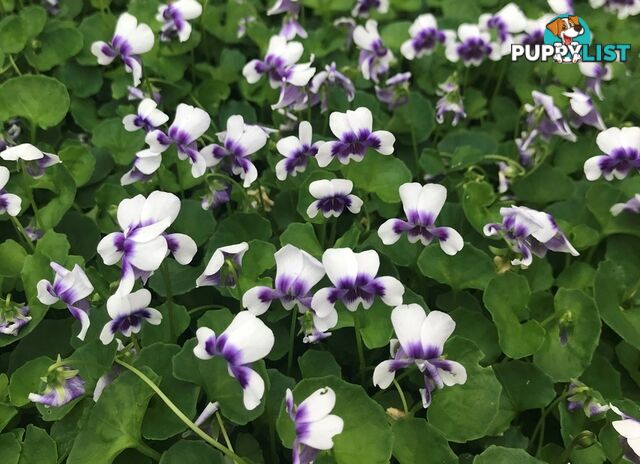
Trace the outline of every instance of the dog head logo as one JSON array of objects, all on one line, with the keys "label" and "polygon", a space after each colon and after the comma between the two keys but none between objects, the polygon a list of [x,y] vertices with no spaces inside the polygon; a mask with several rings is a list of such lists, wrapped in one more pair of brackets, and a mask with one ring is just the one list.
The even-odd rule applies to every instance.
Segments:
[{"label": "dog head logo", "polygon": [[556,51],[553,58],[557,62],[576,62],[581,60],[581,52],[582,46],[588,46],[590,42],[591,36],[590,31],[587,25],[579,16],[573,15],[562,15],[555,18],[547,24],[544,36],[544,43],[555,47]]}]

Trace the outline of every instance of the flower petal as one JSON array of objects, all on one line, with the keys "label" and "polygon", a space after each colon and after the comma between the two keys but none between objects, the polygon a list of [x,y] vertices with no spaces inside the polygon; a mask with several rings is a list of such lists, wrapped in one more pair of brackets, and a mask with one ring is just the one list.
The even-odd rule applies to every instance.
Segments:
[{"label": "flower petal", "polygon": [[421,327],[421,339],[423,346],[432,346],[442,348],[447,339],[450,337],[454,330],[456,325],[453,319],[446,313],[439,311],[431,311],[427,316]]},{"label": "flower petal", "polygon": [[391,370],[394,360],[385,360],[376,366],[374,370],[373,377],[373,385],[377,386],[381,389],[385,389],[389,387],[393,381],[395,377],[395,370]]},{"label": "flower petal", "polygon": [[421,346],[421,337],[422,327],[427,317],[424,309],[419,304],[410,304],[406,305],[401,305],[394,308],[391,314],[391,321],[396,335],[404,351],[409,354],[413,352],[412,347]]}]

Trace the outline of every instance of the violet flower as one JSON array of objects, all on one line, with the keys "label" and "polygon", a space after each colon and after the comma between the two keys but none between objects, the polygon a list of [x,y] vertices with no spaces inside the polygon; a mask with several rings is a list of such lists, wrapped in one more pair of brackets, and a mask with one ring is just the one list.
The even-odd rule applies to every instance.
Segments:
[{"label": "violet flower", "polygon": [[278,88],[287,83],[299,87],[305,87],[315,72],[315,68],[311,67],[311,62],[302,64],[297,64],[304,51],[302,44],[298,42],[287,42],[286,38],[280,35],[271,37],[264,60],[260,60],[256,59],[252,60],[245,65],[242,72],[248,83],[253,84],[259,81],[263,75],[267,75],[272,88]]},{"label": "violet flower", "polygon": [[461,60],[465,66],[478,66],[487,58],[493,61],[498,61],[502,55],[502,50],[500,45],[492,41],[489,33],[481,30],[479,26],[474,24],[461,24],[457,31],[458,41],[452,40],[446,44],[445,55],[448,60],[455,63]]},{"label": "violet flower", "polygon": [[467,118],[466,112],[464,110],[464,105],[457,79],[457,75],[455,72],[443,83],[438,84],[438,90],[436,90],[436,94],[442,97],[436,102],[436,121],[440,124],[444,123],[444,119],[447,112],[452,114],[451,126],[455,127],[461,119]]},{"label": "violet flower", "polygon": [[107,310],[111,320],[106,323],[100,335],[100,339],[103,344],[107,345],[111,343],[115,335],[119,332],[125,337],[129,337],[133,334],[138,334],[142,326],[143,320],[152,325],[159,325],[162,320],[162,314],[156,309],[149,307],[151,300],[151,293],[145,289],[141,289],[132,293],[124,295],[117,293],[111,296],[107,301]]},{"label": "violet flower", "polygon": [[607,411],[611,408],[607,405],[602,404],[601,398],[596,397],[597,393],[593,390],[583,383],[575,379],[571,379],[567,393],[567,410],[571,412],[581,409],[584,411],[585,416],[589,418]]},{"label": "violet flower", "polygon": [[22,202],[20,197],[12,193],[8,193],[5,189],[10,177],[10,171],[5,167],[0,165],[0,215],[6,213],[11,216],[15,217],[20,213]]},{"label": "violet flower", "polygon": [[73,317],[79,321],[81,325],[81,329],[77,337],[83,341],[90,324],[88,313],[90,304],[87,297],[93,292],[94,288],[83,270],[79,265],[75,265],[71,271],[56,263],[51,261],[50,265],[55,273],[53,284],[44,278],[37,283],[37,298],[42,304],[50,306],[61,300],[66,305]]},{"label": "violet flower", "polygon": [[30,308],[25,305],[20,306],[18,305],[6,305],[0,312],[0,334],[15,336],[17,336],[21,329],[28,324],[32,318],[30,315]]},{"label": "violet flower", "polygon": [[383,130],[372,131],[373,119],[371,111],[365,107],[361,107],[353,111],[348,109],[346,113],[335,112],[331,113],[329,121],[330,129],[339,140],[326,142],[320,146],[316,159],[320,167],[326,167],[335,157],[343,164],[348,164],[351,159],[357,162],[361,161],[370,147],[384,155],[393,154],[395,138],[391,132]]},{"label": "violet flower", "polygon": [[[325,251],[322,258],[322,262],[327,275],[334,286],[321,289],[314,293],[311,303],[311,307],[316,315],[323,320],[337,321],[337,315],[335,307],[336,302],[341,301],[349,311],[355,312],[361,304],[365,309],[370,309],[377,295],[388,306],[395,306],[401,304],[404,291],[404,287],[398,279],[389,276],[377,277],[380,262],[377,252],[373,250],[369,250],[357,253],[349,248],[333,248]],[[328,327],[317,327],[323,331],[331,328],[336,324]]]},{"label": "violet flower", "polygon": [[310,82],[309,89],[320,102],[322,113],[328,110],[328,94],[329,88],[335,86],[341,88],[345,93],[349,102],[353,101],[355,97],[355,87],[352,81],[342,73],[338,71],[335,62],[332,62],[331,65],[327,65],[324,70],[317,73]]},{"label": "violet flower", "polygon": [[599,112],[593,103],[590,96],[577,88],[573,88],[573,92],[564,92],[563,94],[570,98],[570,110],[571,108],[570,121],[574,127],[579,127],[584,124],[594,127],[602,131],[606,129],[606,127]]},{"label": "violet flower", "polygon": [[521,256],[510,261],[512,265],[530,266],[534,255],[543,258],[548,250],[567,253],[577,257],[579,254],[558,227],[554,219],[550,214],[520,206],[502,207],[499,212],[503,218],[502,223],[489,223],[484,226],[483,231],[486,236],[501,235],[513,251]]},{"label": "violet flower", "polygon": [[35,178],[43,177],[45,169],[61,162],[59,157],[54,154],[44,152],[29,143],[24,143],[16,146],[9,147],[0,152],[0,158],[6,161],[23,161],[25,164],[25,168],[28,174]]},{"label": "violet flower", "polygon": [[580,61],[578,65],[580,72],[587,78],[586,83],[588,90],[592,91],[601,100],[605,99],[602,93],[602,87],[601,85],[603,81],[610,81],[613,77],[613,69],[610,63],[586,62]]},{"label": "violet flower", "polygon": [[442,30],[438,29],[436,18],[431,14],[422,14],[416,18],[409,29],[410,39],[404,42],[401,46],[400,50],[402,54],[406,59],[411,60],[432,54],[438,44],[446,45],[447,42],[453,40],[455,35],[454,31]]},{"label": "violet flower", "polygon": [[200,155],[205,161],[207,167],[216,166],[225,159],[232,172],[244,180],[243,186],[248,187],[256,180],[258,175],[256,168],[249,157],[266,145],[267,137],[266,132],[258,126],[245,124],[243,117],[239,115],[233,115],[227,121],[227,130],[223,133],[218,134],[218,138],[221,144],[211,144],[206,146],[200,151]]},{"label": "violet flower", "polygon": [[399,73],[387,79],[384,87],[375,86],[376,97],[382,102],[387,104],[388,109],[392,111],[398,107],[406,104],[409,100],[409,83],[411,76],[411,72],[407,72],[403,73]]},{"label": "violet flower", "polygon": [[195,242],[185,234],[165,234],[166,229],[176,220],[181,207],[179,198],[171,193],[154,191],[146,198],[142,195],[138,195],[133,198],[122,200],[118,206],[117,221],[123,232],[113,232],[104,237],[98,245],[97,250],[106,265],[113,265],[121,261],[121,278],[117,293],[126,294],[131,292],[137,278],[141,278],[143,282],[158,268],[170,252],[180,264],[189,264],[198,249]]},{"label": "violet flower", "polygon": [[370,14],[371,10],[376,10],[380,14],[387,14],[389,7],[389,0],[356,0],[356,4],[353,8],[351,12],[351,16],[358,18],[367,18]]},{"label": "violet flower", "polygon": [[343,432],[344,424],[343,419],[331,413],[335,406],[336,398],[335,392],[328,386],[315,391],[299,405],[295,405],[292,391],[287,388],[285,398],[285,410],[294,423],[295,437],[292,448],[292,464],[312,464],[321,451],[330,450],[333,446],[333,437]]},{"label": "violet flower", "polygon": [[640,0],[589,0],[590,6],[593,8],[602,8],[606,11],[617,15],[618,19],[623,20],[630,16],[634,16],[640,14]]},{"label": "violet flower", "polygon": [[618,128],[614,127],[605,130],[599,133],[596,139],[597,144],[603,154],[589,158],[584,165],[584,172],[587,179],[593,181],[603,177],[608,181],[615,179],[623,179],[631,172],[640,171],[640,127],[630,127]]},{"label": "violet flower", "polygon": [[528,114],[528,122],[530,127],[534,127],[539,131],[539,135],[546,139],[553,135],[557,135],[574,143],[577,138],[571,131],[559,108],[556,106],[552,97],[548,95],[534,90],[531,94],[535,105],[525,104],[525,110]]},{"label": "violet flower", "polygon": [[523,33],[515,38],[515,42],[526,45],[540,45],[544,44],[544,35],[546,30],[546,26],[550,21],[554,19],[554,15],[547,14],[535,20],[527,18]]},{"label": "violet flower", "polygon": [[145,92],[139,88],[132,86],[127,86],[127,98],[129,101],[142,100],[146,98],[151,98],[158,104],[161,100],[161,96],[159,92],[152,86],[152,94],[150,95],[145,94]]},{"label": "violet flower", "polygon": [[202,14],[202,6],[197,0],[174,0],[165,5],[159,5],[156,20],[163,23],[161,30],[160,37],[161,41],[170,41],[173,37],[177,36],[180,42],[184,42],[188,40],[192,31],[192,27],[189,21],[198,17]]},{"label": "violet flower", "polygon": [[640,214],[640,194],[636,194],[636,195],[624,203],[617,203],[613,205],[610,209],[610,211],[613,216],[617,216],[623,212],[628,212],[636,214]]},{"label": "violet flower", "polygon": [[289,175],[295,177],[297,174],[305,171],[310,159],[315,157],[318,152],[318,148],[321,144],[321,142],[312,143],[312,125],[307,121],[303,121],[299,123],[298,132],[298,137],[292,135],[281,139],[277,142],[276,147],[278,151],[284,158],[275,165],[276,177],[283,182]]},{"label": "violet flower", "polygon": [[640,462],[640,421],[624,413],[614,405],[610,403],[610,407],[613,412],[620,416],[621,420],[612,421],[612,426],[620,436],[622,447],[624,451],[624,457],[630,462],[635,463]]},{"label": "violet flower", "polygon": [[42,380],[46,383],[41,394],[33,393],[29,393],[28,398],[31,402],[43,404],[46,407],[59,407],[64,405],[85,394],[85,382],[78,374],[78,370],[73,369],[62,364],[59,356],[58,361],[50,367],[46,377]]},{"label": "violet flower", "polygon": [[204,271],[196,280],[196,287],[209,286],[220,286],[235,287],[237,283],[237,278],[241,269],[243,257],[249,247],[247,242],[242,242],[237,244],[221,247],[215,250]]},{"label": "violet flower", "polygon": [[309,192],[316,200],[311,203],[307,209],[307,215],[311,218],[315,218],[320,211],[325,218],[338,217],[347,209],[353,214],[358,214],[363,204],[363,200],[352,194],[353,186],[353,182],[346,179],[322,179],[310,183],[309,188]]},{"label": "violet flower", "polygon": [[209,328],[201,327],[196,332],[198,343],[194,348],[194,355],[200,359],[206,360],[216,357],[223,357],[228,364],[228,370],[230,375],[238,380],[243,390],[243,402],[246,410],[253,410],[259,405],[265,390],[265,384],[262,378],[250,365],[268,355],[272,350],[275,340],[274,335],[270,328],[249,311],[240,311],[234,318],[228,327],[219,335]]},{"label": "violet flower", "polygon": [[182,103],[177,106],[174,120],[166,134],[158,128],[146,134],[145,141],[150,147],[137,153],[134,168],[147,175],[153,174],[161,165],[162,155],[170,146],[175,145],[179,160],[188,160],[191,165],[191,173],[194,178],[201,177],[206,171],[206,159],[198,152],[197,141],[208,129],[211,121],[210,116],[202,109]]},{"label": "violet flower", "polygon": [[122,122],[125,130],[132,132],[142,129],[146,132],[148,132],[166,123],[170,117],[157,108],[157,104],[153,99],[145,98],[139,103],[136,114],[129,114],[123,117]]},{"label": "violet flower", "polygon": [[214,209],[231,201],[231,195],[232,187],[230,183],[226,183],[217,184],[213,186],[209,186],[209,192],[201,198],[201,205],[204,210]]},{"label": "violet flower", "polygon": [[510,54],[511,46],[514,42],[514,35],[523,32],[527,23],[527,19],[520,7],[513,3],[509,3],[502,8],[496,14],[482,14],[479,18],[479,24],[481,29],[491,32],[495,35],[497,43],[500,45],[502,55]]},{"label": "violet flower", "polygon": [[421,241],[425,246],[431,243],[434,239],[438,240],[441,248],[447,255],[454,255],[464,247],[464,241],[460,234],[451,227],[435,227],[435,222],[446,200],[447,191],[444,186],[437,184],[427,184],[423,186],[418,183],[405,183],[398,188],[407,220],[397,219],[389,219],[378,228],[378,234],[382,242],[386,245],[394,244],[399,240],[402,234],[406,232],[409,242],[414,243]]},{"label": "violet flower", "polygon": [[300,3],[296,0],[276,0],[273,6],[267,11],[267,15],[269,16],[277,14],[285,14],[279,35],[284,37],[288,40],[294,39],[297,35],[303,38],[307,38],[307,33],[298,21],[299,12],[300,10]]},{"label": "violet flower", "polygon": [[91,53],[96,56],[97,60],[100,65],[109,65],[116,57],[120,57],[124,65],[127,72],[132,74],[134,88],[140,84],[142,75],[142,65],[139,55],[146,53],[152,49],[154,44],[154,35],[151,29],[148,25],[142,23],[138,24],[136,17],[126,12],[121,14],[116,25],[115,32],[110,42],[98,41],[94,42],[91,46]]},{"label": "violet flower", "polygon": [[384,45],[378,32],[377,21],[371,19],[366,22],[365,26],[357,25],[353,32],[353,40],[360,50],[359,59],[359,64],[363,77],[367,80],[371,80],[376,83],[379,81],[379,76],[387,72],[391,63],[394,59],[393,53]]},{"label": "violet flower", "polygon": [[432,392],[436,389],[465,383],[467,378],[466,368],[461,364],[444,358],[444,345],[455,329],[455,322],[448,314],[438,311],[432,311],[427,315],[422,307],[416,303],[395,307],[391,314],[391,321],[398,339],[392,339],[390,346],[391,355],[393,359],[384,361],[375,368],[373,375],[373,384],[382,389],[388,388],[394,380],[396,372],[413,364],[417,366],[424,377],[424,387],[420,392],[424,409],[428,408],[432,401]]}]

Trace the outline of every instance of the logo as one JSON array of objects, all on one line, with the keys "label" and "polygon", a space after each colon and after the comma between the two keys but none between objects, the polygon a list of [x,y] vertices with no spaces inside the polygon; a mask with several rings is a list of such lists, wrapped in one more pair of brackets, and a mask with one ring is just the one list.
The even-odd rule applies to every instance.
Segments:
[{"label": "logo", "polygon": [[600,62],[627,62],[627,54],[631,47],[631,44],[591,44],[592,34],[586,22],[578,16],[566,14],[557,16],[546,25],[544,33],[543,43],[515,44],[511,45],[511,58],[513,62],[519,59],[534,62],[553,60],[557,63]]}]

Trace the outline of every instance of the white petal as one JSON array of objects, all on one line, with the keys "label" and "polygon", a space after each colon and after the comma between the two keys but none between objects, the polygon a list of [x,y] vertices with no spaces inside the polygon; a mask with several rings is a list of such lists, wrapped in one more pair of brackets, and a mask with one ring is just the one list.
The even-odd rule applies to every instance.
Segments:
[{"label": "white petal", "polygon": [[636,439],[640,438],[640,422],[630,419],[622,419],[624,420],[613,421],[612,425],[617,432],[622,436],[628,439]]},{"label": "white petal", "polygon": [[215,331],[205,327],[201,327],[196,330],[196,335],[198,342],[193,351],[195,356],[199,358],[204,360],[211,359],[213,356],[209,354],[206,350],[206,346],[207,342],[210,338],[215,337]]},{"label": "white petal", "polygon": [[2,195],[6,204],[6,210],[9,215],[13,217],[18,216],[21,210],[22,201],[20,197],[14,194],[6,193]]},{"label": "white petal", "polygon": [[[338,321],[338,315],[335,307],[331,306],[331,308],[324,308],[324,316],[319,316],[314,309],[313,322],[315,329],[321,332],[326,332],[336,326]],[[312,305],[313,308],[313,302]]]},{"label": "white petal", "polygon": [[279,153],[286,157],[289,157],[302,147],[302,143],[297,137],[293,136],[289,136],[279,140],[276,145],[276,149],[277,149]]},{"label": "white petal", "polygon": [[332,149],[335,143],[336,142],[326,142],[319,147],[318,152],[315,157],[317,162],[320,167],[325,167],[329,165],[333,159]]},{"label": "white petal", "polygon": [[240,351],[240,355],[238,361],[239,364],[247,364],[263,358],[268,355],[273,347],[275,339],[273,333],[269,327],[252,313],[248,311],[242,311],[234,317],[234,319],[224,333],[227,337],[227,342]]},{"label": "white petal", "polygon": [[386,305],[391,306],[396,306],[402,304],[404,291],[405,291],[404,287],[400,281],[394,277],[384,276],[376,279],[379,283],[383,285],[385,289],[385,293],[381,298]]},{"label": "white petal", "polygon": [[44,157],[43,152],[34,146],[28,143],[24,143],[16,146],[6,148],[4,151],[0,152],[0,158],[9,161],[16,161],[20,159],[26,161],[30,161],[40,159]]},{"label": "white petal", "polygon": [[172,254],[177,262],[182,265],[186,265],[190,263],[197,252],[198,251],[197,246],[194,240],[186,234],[174,233],[175,234],[170,234],[165,237],[172,246],[177,246],[176,250],[172,250]]},{"label": "white petal", "polygon": [[237,142],[240,146],[244,148],[245,155],[253,154],[260,149],[266,144],[267,138],[267,134],[258,126],[247,126],[243,134]]},{"label": "white petal", "polygon": [[397,219],[389,219],[382,224],[378,229],[378,235],[384,245],[391,245],[395,243],[400,239],[401,235],[395,232],[394,226]]},{"label": "white petal", "polygon": [[131,54],[138,55],[146,53],[152,49],[154,44],[154,36],[153,32],[149,26],[145,24],[139,24],[134,33],[127,38],[131,46]]},{"label": "white petal", "polygon": [[330,450],[333,446],[333,437],[343,431],[344,425],[343,419],[335,415],[330,415],[318,421],[308,424],[308,435],[301,439],[300,442],[306,445],[319,450]]},{"label": "white petal", "polygon": [[243,178],[243,187],[247,188],[257,179],[258,175],[257,169],[253,163],[249,162],[248,163],[248,171],[244,174],[244,170],[240,177]]},{"label": "white petal", "polygon": [[359,213],[361,209],[363,204],[363,200],[358,197],[354,195],[348,195],[348,197],[351,202],[351,203],[348,207],[348,209],[351,213],[355,214]]},{"label": "white petal", "polygon": [[102,52],[103,47],[110,47],[106,42],[102,41],[97,41],[92,43],[90,50],[93,55],[96,56],[98,64],[103,65],[109,65],[115,58],[115,56],[108,55]]},{"label": "white petal", "polygon": [[333,195],[346,195],[350,194],[353,188],[353,181],[346,179],[331,179],[330,181],[332,185],[333,189]]},{"label": "white petal", "polygon": [[177,106],[174,122],[171,127],[177,127],[181,130],[189,134],[191,141],[196,140],[203,135],[209,127],[210,123],[210,117],[207,112],[199,108],[182,103]]},{"label": "white petal", "polygon": [[319,201],[317,200],[311,203],[307,209],[306,213],[309,218],[315,218],[317,215],[319,211]]},{"label": "white petal", "polygon": [[380,141],[380,147],[375,150],[384,155],[391,155],[394,151],[395,136],[391,132],[383,130],[373,132],[373,135],[377,137]]},{"label": "white petal", "polygon": [[334,196],[335,192],[334,185],[332,181],[327,179],[322,179],[314,181],[309,184],[309,192],[313,197],[317,199],[321,199]]},{"label": "white petal", "polygon": [[159,268],[166,255],[168,250],[166,240],[162,237],[158,237],[148,242],[142,243],[136,243],[129,257],[131,264],[143,271],[154,271]]},{"label": "white petal", "polygon": [[447,195],[447,191],[444,186],[437,184],[426,184],[422,189],[418,201],[417,208],[418,206],[418,211],[431,214],[435,220],[439,214],[446,200]]},{"label": "white petal", "polygon": [[123,117],[122,122],[125,130],[130,132],[134,132],[141,129],[141,127],[140,127],[135,124],[134,123],[136,119],[137,115],[131,114],[130,114]]},{"label": "white petal", "polygon": [[636,149],[640,148],[640,127],[625,127],[620,130],[621,138],[620,142],[623,146],[636,148]]},{"label": "white petal", "polygon": [[336,137],[340,138],[346,133],[350,133],[352,130],[346,113],[334,112],[330,115],[329,121],[329,125],[331,130]]},{"label": "white petal", "polygon": [[130,199],[124,199],[119,203],[117,211],[117,220],[119,225],[123,231],[131,227],[139,225],[141,211],[145,201],[145,197],[142,195],[137,195]]},{"label": "white petal", "polygon": [[[325,318],[328,316],[335,314],[337,318],[337,313],[335,309],[335,304],[330,301],[329,298],[330,295],[333,290],[332,288],[324,288],[315,292],[312,299],[311,306],[315,314],[320,318]],[[319,330],[323,331],[333,327],[329,327],[325,329],[321,328],[316,325]]]},{"label": "white petal", "polygon": [[[138,152],[136,155],[137,157],[134,163],[135,168],[136,168],[141,172],[146,175],[150,175],[159,169],[162,161],[162,156],[158,153],[154,153],[148,157],[139,157],[144,152]],[[153,153],[146,150],[145,150],[145,152]]]},{"label": "white petal", "polygon": [[446,386],[450,386],[458,384],[461,385],[465,383],[467,379],[467,375],[466,370],[463,365],[457,362],[448,360],[446,361],[451,365],[452,369],[451,372],[442,369],[438,369],[439,374],[443,382]]},{"label": "white petal", "polygon": [[622,132],[620,128],[613,127],[599,133],[596,139],[597,144],[600,149],[603,153],[608,154],[612,152],[616,148],[621,146],[622,136]]},{"label": "white petal", "polygon": [[86,275],[84,271],[80,266],[76,264],[71,271],[71,275],[73,276],[73,284],[74,292],[76,296],[74,303],[88,296],[93,292],[94,288]]},{"label": "white petal", "polygon": [[302,144],[312,145],[312,127],[309,121],[302,121],[299,125],[299,139]]},{"label": "white petal", "polygon": [[391,314],[391,321],[398,339],[406,353],[412,344],[421,343],[421,334],[422,326],[427,317],[423,308],[417,304],[409,304],[407,305],[401,305],[394,308]]},{"label": "white petal", "polygon": [[182,15],[184,19],[189,20],[194,19],[200,16],[202,12],[202,5],[198,1],[194,0],[179,0],[172,3],[173,7],[179,10]]},{"label": "white petal", "polygon": [[264,395],[265,389],[265,383],[261,376],[256,371],[244,366],[241,369],[243,370],[247,380],[247,384],[243,390],[243,404],[247,410],[252,410],[259,406],[261,400]]},{"label": "white petal", "polygon": [[395,377],[395,371],[390,370],[390,367],[394,361],[390,360],[386,360],[377,365],[374,371],[373,376],[373,385],[377,386],[381,389],[385,389],[389,387],[393,381]]},{"label": "white petal", "polygon": [[298,411],[304,409],[304,415],[299,418],[304,422],[312,422],[320,420],[328,416],[335,406],[336,398],[335,392],[330,387],[326,387],[317,390],[304,400],[298,407]]},{"label": "white petal", "polygon": [[455,322],[449,315],[440,311],[431,311],[427,316],[421,328],[421,338],[423,346],[431,345],[432,346],[443,347],[446,341],[454,331],[455,327]]},{"label": "white petal", "polygon": [[10,171],[4,166],[0,166],[0,190],[4,188],[8,182],[10,177]]},{"label": "white petal", "polygon": [[167,149],[169,145],[165,145],[162,141],[165,137],[164,132],[158,129],[148,132],[145,137],[145,141],[149,146],[149,150],[144,150],[136,154],[137,157],[153,156],[154,153],[162,153]]},{"label": "white petal", "polygon": [[258,82],[262,76],[262,74],[257,72],[256,65],[260,63],[260,60],[255,59],[248,62],[243,68],[242,73],[245,78],[249,84],[254,84]]},{"label": "white petal", "polygon": [[446,229],[448,235],[446,240],[441,240],[439,241],[441,249],[448,255],[454,255],[458,252],[461,251],[464,245],[464,241],[462,237],[455,229],[447,227],[442,227],[439,229]]},{"label": "white petal", "polygon": [[121,234],[116,232],[108,235],[103,238],[99,243],[97,247],[97,251],[100,255],[105,265],[113,265],[120,261],[123,255],[123,252],[118,250],[115,245],[115,241]]},{"label": "white petal", "polygon": [[285,181],[287,177],[288,173],[286,165],[287,164],[287,160],[286,158],[281,160],[276,164],[275,171],[277,179],[281,181]]},{"label": "white petal", "polygon": [[[103,327],[99,336],[99,338],[104,345],[110,344],[113,340],[115,335],[112,328],[113,324],[113,321],[108,321]],[[98,381],[102,380],[102,376]],[[98,389],[98,385],[96,385],[96,389]],[[96,393],[94,390],[94,396]]]},{"label": "white petal", "polygon": [[378,253],[374,250],[368,250],[355,254],[356,259],[358,268],[358,274],[365,274],[373,277],[377,275],[380,265],[380,261]]},{"label": "white petal", "polygon": [[177,196],[171,193],[159,191],[153,191],[147,198],[141,212],[141,220],[145,223],[159,222],[167,218],[170,220],[170,225],[177,217],[181,208],[180,200]]},{"label": "white petal", "polygon": [[243,294],[242,299],[242,307],[256,316],[264,314],[270,306],[272,300],[262,301],[259,297],[259,295],[264,292],[268,292],[273,291],[268,287],[261,286],[257,286],[250,289]]},{"label": "white petal", "polygon": [[51,305],[57,302],[59,299],[49,293],[48,289],[51,285],[51,283],[45,279],[41,279],[37,284],[37,297],[40,302],[45,305]]},{"label": "white petal", "polygon": [[373,117],[371,112],[368,108],[364,107],[360,107],[353,111],[347,109],[346,116],[347,120],[350,127],[353,132],[357,134],[362,130],[371,131],[373,123]]},{"label": "white petal", "polygon": [[348,248],[333,248],[327,250],[323,253],[322,262],[328,277],[333,284],[338,284],[342,278],[353,279],[358,275],[358,261],[354,252]]}]

